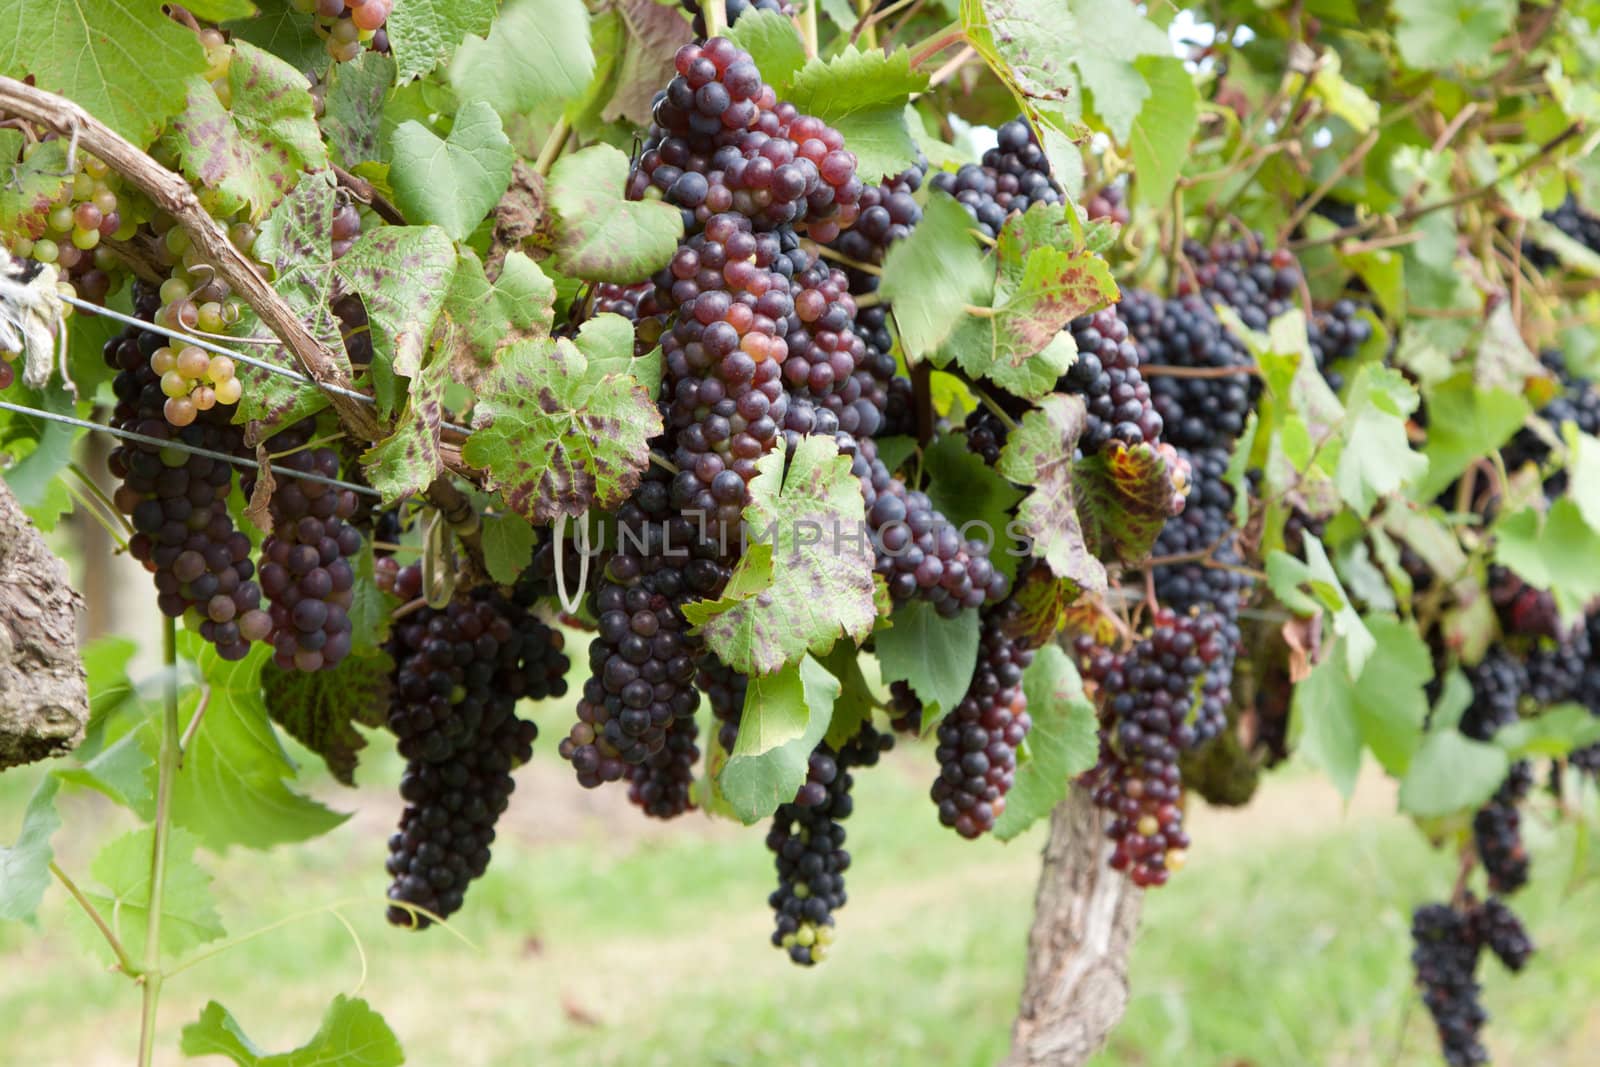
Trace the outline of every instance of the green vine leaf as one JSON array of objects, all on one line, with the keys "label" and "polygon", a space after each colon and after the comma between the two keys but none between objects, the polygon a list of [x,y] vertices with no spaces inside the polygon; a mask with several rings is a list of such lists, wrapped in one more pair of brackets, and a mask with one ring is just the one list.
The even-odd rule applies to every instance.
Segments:
[{"label": "green vine leaf", "polygon": [[1034,487],[1017,511],[1018,530],[1033,542],[1033,554],[1044,560],[1056,576],[1071,580],[1084,590],[1103,591],[1107,585],[1104,565],[1089,549],[1079,515],[1072,457],[1086,421],[1086,411],[1081,397],[1053,393],[1024,415],[1007,442],[995,469],[1015,484]]},{"label": "green vine leaf", "polygon": [[871,631],[876,618],[872,573],[874,556],[865,521],[864,502],[847,458],[840,455],[835,440],[820,436],[803,438],[789,461],[783,445],[760,460],[743,517],[753,539],[773,545],[771,585],[738,602],[718,607],[714,615],[687,605],[685,613],[712,650],[728,666],[751,675],[769,674],[811,652],[822,655],[841,637],[860,643]]},{"label": "green vine leaf", "polygon": [[561,514],[576,517],[593,508],[606,509],[620,504],[637,484],[648,459],[648,441],[662,431],[661,415],[640,382],[626,374],[606,373],[592,362],[579,344],[564,338],[547,343],[520,342],[505,351],[485,382],[474,415],[474,431],[463,447],[463,460],[488,472],[484,487],[501,492],[508,507],[535,524],[546,524]]},{"label": "green vine leaf", "polygon": [[751,55],[764,81],[771,85],[780,98],[787,99],[789,83],[806,63],[804,43],[793,21],[778,11],[750,9],[728,31],[726,36]]},{"label": "green vine leaf", "polygon": [[1192,77],[1181,59],[1168,55],[1143,55],[1136,60],[1135,66],[1149,87],[1149,93],[1133,121],[1127,140],[1131,147],[1137,180],[1133,185],[1133,195],[1138,204],[1153,207],[1166,204],[1190,150],[1190,146],[1199,123],[1201,99]]},{"label": "green vine leaf", "polygon": [[[338,161],[348,169],[364,163],[383,159],[382,137],[384,105],[390,89],[396,84],[396,62],[390,55],[366,50],[355,60],[337,65],[330,73],[321,125],[324,136]],[[393,24],[388,28],[393,43]]]},{"label": "green vine leaf", "polygon": [[[90,875],[100,886],[82,886],[85,897],[113,924],[114,933],[133,959],[146,958],[146,924],[150,906],[150,882],[154,829],[142,828],[113,839],[102,848],[90,865]],[[198,946],[225,937],[226,931],[216,910],[211,887],[212,878],[195,861],[197,837],[176,826],[169,830],[166,853],[166,874],[160,901],[161,916],[160,951],[177,957]]]},{"label": "green vine leaf", "polygon": [[923,705],[922,733],[929,733],[945,713],[961,701],[971,683],[976,666],[980,640],[980,623],[976,612],[964,611],[952,618],[939,615],[934,606],[922,601],[912,601],[896,606],[888,625],[875,631],[874,644],[884,684],[905,680]]},{"label": "green vine leaf", "polygon": [[737,741],[717,780],[720,792],[732,812],[747,826],[771,815],[779,805],[790,801],[805,780],[810,754],[827,733],[841,684],[828,670],[808,655],[796,663],[786,665],[775,673],[750,677]]},{"label": "green vine leaf", "polygon": [[362,457],[364,471],[371,486],[380,493],[385,507],[409,495],[422,493],[445,470],[440,446],[446,388],[450,384],[448,360],[440,357],[432,360],[412,381],[408,402],[391,435],[371,447]]},{"label": "green vine leaf", "polygon": [[35,922],[38,907],[51,880],[50,867],[54,855],[51,840],[62,823],[54,804],[61,780],[53,774],[42,779],[34,791],[23,814],[22,824],[16,845],[0,848],[0,921],[18,921]]},{"label": "green vine leaf", "polygon": [[140,148],[149,146],[168,119],[183,109],[188,79],[206,69],[205,55],[195,35],[144,0],[99,0],[90,6],[77,0],[0,0],[0,71],[17,78],[31,74],[37,87],[68,97]]},{"label": "green vine leaf", "polygon": [[256,0],[260,12],[256,17],[227,21],[223,26],[235,41],[247,41],[281,58],[297,69],[312,75],[320,75],[333,65],[323,40],[316,32],[315,20],[304,12],[295,10],[290,0]]},{"label": "green vine leaf", "polygon": [[315,116],[315,104],[304,76],[289,63],[248,42],[236,42],[227,77],[233,98],[226,107],[208,81],[198,73],[187,81],[185,109],[174,118],[161,143],[175,155],[181,172],[209,192],[201,195],[215,215],[226,216],[247,206],[253,219],[266,213],[295,186],[303,173],[327,166],[327,154]]},{"label": "green vine leaf", "polygon": [[1343,441],[1333,479],[1342,497],[1360,518],[1368,515],[1378,499],[1426,473],[1428,458],[1411,450],[1404,423],[1421,401],[1415,388],[1394,368],[1364,365],[1350,386],[1346,407],[1346,420],[1341,430]]},{"label": "green vine leaf", "polygon": [[553,215],[553,231],[548,242],[560,273],[587,281],[632,284],[648,277],[670,260],[682,234],[683,220],[677,209],[658,200],[629,201],[622,197],[629,159],[616,148],[601,143],[559,159],[551,171],[546,190]]},{"label": "green vine leaf", "polygon": [[397,3],[390,13],[386,28],[396,60],[399,81],[405,82],[428,74],[441,64],[447,62],[469,35],[489,34],[495,15],[498,0],[407,0],[403,4]]},{"label": "green vine leaf", "polygon": [[1400,784],[1398,799],[1400,810],[1419,817],[1440,817],[1477,808],[1491,798],[1508,773],[1510,761],[1505,751],[1495,745],[1470,739],[1454,729],[1430,731]]},{"label": "green vine leaf", "polygon": [[225,20],[250,17],[256,14],[256,6],[249,0],[191,0],[184,7],[196,18],[214,22],[221,22]]},{"label": "green vine leaf", "polygon": [[392,133],[389,178],[397,206],[413,221],[435,223],[453,240],[464,241],[500,199],[510,183],[515,152],[504,131],[500,117],[487,103],[472,100],[460,107],[448,137],[441,139],[420,122],[406,121]]},{"label": "green vine leaf", "polygon": [[1002,842],[1012,840],[1048,814],[1065,797],[1073,778],[1096,765],[1099,756],[1098,721],[1093,703],[1085,696],[1078,670],[1060,647],[1052,644],[1040,648],[1023,676],[1023,687],[1033,725],[1026,739],[1031,756],[1017,767],[1013,784],[993,831]]},{"label": "green vine leaf", "polygon": [[885,176],[897,174],[915,163],[917,151],[905,121],[904,110],[911,97],[924,91],[930,82],[927,74],[911,68],[909,50],[902,48],[888,54],[878,50],[861,51],[854,45],[846,45],[842,51],[825,59],[814,58],[795,74],[784,91],[786,99],[802,112],[823,120],[844,136],[847,148],[858,157],[857,176],[866,184],[873,184]]},{"label": "green vine leaf", "polygon": [[514,117],[555,107],[581,97],[596,66],[590,42],[589,14],[581,0],[510,0],[494,20],[486,37],[471,35],[462,40],[449,67],[449,80],[462,101],[485,101],[508,122]]},{"label": "green vine leaf", "polygon": [[48,217],[67,190],[72,176],[66,167],[67,144],[61,140],[39,142],[26,159],[16,162],[23,151],[24,135],[14,130],[0,128],[0,160],[6,161],[0,171],[0,232],[25,235],[35,239],[45,236]]},{"label": "green vine leaf", "polygon": [[1433,386],[1428,395],[1428,440],[1423,454],[1428,464],[1427,472],[1412,485],[1411,494],[1416,500],[1433,500],[1450,485],[1480,456],[1505,444],[1522,425],[1529,411],[1529,404],[1520,394],[1502,389],[1478,388],[1469,373],[1462,373]]},{"label": "green vine leaf", "polygon": [[1468,66],[1481,64],[1489,60],[1495,45],[1501,41],[1510,29],[1516,10],[1514,0],[1447,0],[1443,4],[1432,0],[1395,0],[1393,11],[1398,20],[1394,35],[1402,57],[1413,67],[1436,69],[1459,65]]},{"label": "green vine leaf", "polygon": [[481,517],[481,535],[485,565],[492,580],[503,585],[512,585],[531,561],[535,540],[534,528],[521,516],[513,514],[489,514]]},{"label": "green vine leaf", "polygon": [[991,562],[1010,577],[1015,577],[1019,560],[1024,556],[1009,530],[1011,517],[1016,504],[1023,499],[1024,493],[1000,476],[969,448],[960,436],[950,435],[937,438],[923,451],[923,471],[928,483],[927,493],[933,506],[954,525],[965,541],[971,537],[989,544]]},{"label": "green vine leaf", "polygon": [[[203,723],[185,750],[183,771],[173,785],[172,815],[174,823],[193,832],[206,847],[218,852],[234,844],[258,850],[322,835],[348,818],[287,787],[298,770],[281,748],[262,697],[262,667],[271,657],[270,646],[257,643],[247,658],[233,663],[220,660],[213,647],[186,633],[180,637],[180,651],[196,661],[207,691]],[[153,716],[140,734],[151,757],[159,746],[159,730]],[[186,728],[198,711],[199,693],[192,695],[180,710],[180,728]],[[153,783],[155,766],[146,772]]]},{"label": "green vine leaf", "polygon": [[1495,560],[1514,571],[1533,587],[1552,592],[1564,620],[1580,619],[1587,605],[1600,594],[1600,571],[1592,563],[1600,557],[1600,534],[1587,524],[1578,503],[1565,496],[1554,502],[1545,516],[1530,506],[1504,516],[1495,525]]},{"label": "green vine leaf", "polygon": [[973,220],[964,207],[947,194],[933,191],[926,204],[922,220],[906,238],[891,245],[885,259],[879,295],[893,304],[893,315],[902,346],[911,362],[934,356],[961,321],[968,305],[987,298],[992,291],[993,271],[971,235]]},{"label": "green vine leaf", "polygon": [[251,1041],[233,1015],[217,1001],[210,1001],[197,1021],[184,1027],[180,1050],[188,1057],[224,1056],[240,1067],[398,1067],[406,1061],[399,1041],[381,1015],[361,999],[339,995],[330,1004],[316,1033],[307,1043],[288,1053],[265,1054]]},{"label": "green vine leaf", "polygon": [[348,656],[335,669],[313,672],[285,671],[268,662],[262,669],[263,699],[273,721],[306,747],[321,756],[336,781],[352,787],[359,754],[367,742],[353,726],[383,727],[389,698],[391,662],[386,655]]}]

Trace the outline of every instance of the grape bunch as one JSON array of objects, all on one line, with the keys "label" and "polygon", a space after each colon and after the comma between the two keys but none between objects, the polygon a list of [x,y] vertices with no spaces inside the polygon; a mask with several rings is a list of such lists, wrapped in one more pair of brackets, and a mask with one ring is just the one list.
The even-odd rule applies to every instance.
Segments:
[{"label": "grape bunch", "polygon": [[390,48],[386,24],[397,0],[289,0],[293,9],[303,14],[313,14],[316,34],[323,39],[326,52],[337,63],[349,62],[357,58],[365,46],[379,52],[388,52]]},{"label": "grape bunch", "polygon": [[[1151,553],[1156,557],[1200,556],[1228,565],[1243,562],[1234,543],[1234,491],[1225,478],[1229,457],[1224,448],[1209,448],[1192,451],[1176,450],[1188,468],[1189,491],[1182,512],[1166,521]],[[1203,558],[1157,564],[1151,568],[1158,602],[1181,613],[1196,609],[1218,611],[1233,619],[1252,585],[1246,574],[1211,565]]]},{"label": "grape bunch", "polygon": [[851,768],[875,766],[882,752],[892,747],[892,736],[878,731],[866,721],[855,735],[836,752],[823,742],[809,757],[807,779],[791,802],[779,806],[766,839],[767,848],[774,853],[779,885],[768,898],[777,918],[771,943],[786,950],[794,962],[807,967],[823,961],[833,940],[834,912],[846,903],[843,874],[851,864],[842,823],[853,811]]},{"label": "grape bunch", "polygon": [[1165,440],[1183,449],[1198,449],[1229,446],[1241,433],[1254,399],[1253,380],[1243,371],[1251,362],[1241,343],[1225,329],[1205,299],[1195,293],[1166,300],[1140,290],[1128,290],[1117,308],[1138,343],[1141,366],[1169,366],[1205,370],[1227,370],[1238,366],[1242,372],[1211,377],[1188,377],[1142,372],[1149,383],[1156,413],[1161,417]]},{"label": "grape bunch", "polygon": [[719,545],[703,536],[695,524],[673,511],[668,485],[652,473],[618,512],[619,544],[592,595],[597,629],[589,650],[590,674],[577,707],[578,719],[559,746],[560,754],[571,763],[581,785],[590,788],[621,778],[666,748],[676,720],[693,718],[699,700],[694,683],[700,641],[691,635],[680,608],[688,600],[715,597],[727,580],[729,569]]},{"label": "grape bunch", "polygon": [[984,620],[974,675],[962,700],[941,719],[936,729],[939,772],[929,792],[942,822],[968,840],[990,831],[1005,808],[1006,796],[1013,784],[1017,752],[1032,725],[1021,683],[1022,674],[1033,659],[1033,652],[1023,647],[1004,630],[1001,612],[990,612]]},{"label": "grape bunch", "polygon": [[1127,192],[1125,186],[1117,184],[1106,184],[1085,195],[1083,199],[1087,216],[1092,220],[1103,219],[1125,226],[1131,221],[1131,212],[1127,203]]},{"label": "grape bunch", "polygon": [[1492,890],[1500,894],[1512,893],[1527,883],[1529,870],[1529,858],[1520,831],[1521,818],[1518,806],[1528,793],[1533,783],[1531,767],[1526,759],[1514,763],[1508,776],[1491,799],[1474,815],[1473,828],[1475,846]]},{"label": "grape bunch", "polygon": [[1183,830],[1180,755],[1218,735],[1225,727],[1238,631],[1217,611],[1178,615],[1165,607],[1156,613],[1150,634],[1125,652],[1113,652],[1085,636],[1078,639],[1077,650],[1086,672],[1102,693],[1102,754],[1092,775],[1094,803],[1112,816],[1107,833],[1114,843],[1111,867],[1127,871],[1137,886],[1159,886],[1183,863],[1189,842]]},{"label": "grape bunch", "polygon": [[714,653],[707,653],[700,659],[696,681],[698,687],[706,696],[714,717],[719,723],[718,742],[725,753],[731,753],[736,742],[747,692],[748,676],[725,665]]},{"label": "grape bunch", "polygon": [[[80,150],[76,155],[76,167],[47,214],[43,230],[31,235],[20,230],[8,238],[12,255],[56,266],[64,295],[74,295],[101,305],[118,287],[127,273],[118,257],[102,241],[109,238],[131,239],[138,225],[134,207],[118,195],[122,187],[120,176],[101,160]],[[39,151],[44,141],[31,141],[22,149],[21,162],[26,162]]]},{"label": "grape bunch", "polygon": [[881,409],[875,402],[878,387],[871,370],[861,371],[868,354],[866,344],[856,333],[857,308],[844,272],[810,258],[799,249],[789,255],[796,268],[790,283],[793,309],[785,337],[788,353],[783,365],[783,375],[790,397],[803,397],[834,413],[841,431],[862,436],[873,436],[881,422]]},{"label": "grape bunch", "polygon": [[1067,327],[1077,344],[1078,358],[1057,384],[1057,391],[1083,396],[1088,418],[1078,446],[1087,455],[1097,454],[1113,440],[1129,445],[1160,442],[1164,425],[1162,415],[1155,409],[1150,385],[1144,381],[1139,369],[1141,354],[1131,332],[1114,305],[1072,320]]},{"label": "grape bunch", "polygon": [[771,11],[791,18],[796,12],[794,5],[784,0],[679,0],[680,6],[691,16],[693,33],[697,40],[705,40],[708,29],[703,9],[703,2],[723,3],[725,12],[724,26],[731,27],[748,11]]},{"label": "grape bunch", "polygon": [[[1570,193],[1558,207],[1544,214],[1544,220],[1554,225],[1565,235],[1591,251],[1600,250],[1600,219],[1583,209]],[[1559,267],[1560,259],[1556,254],[1530,241],[1523,241],[1523,255],[1539,270],[1544,271]]]},{"label": "grape bunch", "polygon": [[[168,617],[185,619],[228,660],[243,659],[251,641],[265,639],[273,626],[270,616],[260,608],[261,589],[256,581],[250,540],[236,528],[225,504],[234,484],[231,464],[183,450],[124,440],[108,459],[109,470],[120,483],[112,496],[116,506],[129,517],[135,532],[129,542],[129,553],[154,575],[159,609]],[[112,387],[117,400],[110,425],[151,437],[231,455],[243,445],[240,430],[209,416],[183,428],[172,427],[161,414],[166,402],[158,378],[150,368],[150,355],[165,341],[160,335],[132,328],[111,339],[103,349],[107,365],[117,371]],[[153,303],[147,290],[138,299],[147,314]]]},{"label": "grape bunch", "polygon": [[[1600,388],[1594,382],[1571,375],[1562,353],[1552,350],[1541,353],[1541,363],[1554,379],[1559,391],[1537,412],[1558,434],[1563,423],[1573,422],[1583,434],[1600,435]],[[1543,436],[1529,428],[1523,428],[1500,451],[1508,471],[1515,471],[1528,463],[1543,464],[1550,458],[1551,448]],[[1566,490],[1567,476],[1563,469],[1552,473],[1544,482],[1545,496],[1554,499]]]},{"label": "grape bunch", "polygon": [[1478,741],[1488,741],[1501,728],[1518,720],[1521,697],[1529,689],[1529,677],[1526,664],[1501,645],[1492,646],[1480,662],[1465,669],[1465,675],[1473,693],[1471,701],[1463,713],[1457,726],[1464,735]]},{"label": "grape bunch", "polygon": [[1522,922],[1504,901],[1494,895],[1470,908],[1469,914],[1474,936],[1478,941],[1490,949],[1507,969],[1516,972],[1522,969],[1535,951],[1535,947]]},{"label": "grape bunch", "polygon": [[224,355],[213,355],[195,345],[181,345],[175,348],[172,342],[157,349],[150,357],[150,368],[159,378],[162,392],[167,398],[163,406],[163,415],[170,424],[180,428],[192,424],[200,413],[212,410],[216,405],[231,406],[242,396],[242,385],[237,377],[234,360]]},{"label": "grape bunch", "polygon": [[1424,1001],[1437,1028],[1446,1061],[1453,1067],[1465,1067],[1488,1062],[1488,1055],[1478,1036],[1487,1016],[1479,1001],[1480,989],[1475,974],[1481,946],[1471,918],[1440,902],[1417,907],[1412,922],[1413,953],[1411,957],[1417,984],[1421,987]]},{"label": "grape bunch", "polygon": [[694,766],[700,754],[697,744],[698,724],[693,716],[673,718],[666,728],[664,747],[629,770],[629,799],[649,816],[661,819],[669,819],[684,813],[692,806],[690,790],[694,779]]},{"label": "grape bunch", "polygon": [[[421,929],[432,921],[417,908],[444,918],[459,909],[469,883],[487,870],[496,823],[515,785],[509,771],[530,759],[537,727],[516,717],[514,708],[521,697],[537,699],[564,694],[567,666],[562,635],[532,616],[523,603],[505,598],[493,588],[482,587],[457,596],[443,609],[424,608],[397,622],[388,645],[394,665],[393,701],[386,718],[409,762],[399,788],[407,805],[389,845],[389,922]],[[400,570],[396,586],[412,593],[421,589],[421,566],[414,564]]]},{"label": "grape bunch", "polygon": [[[294,475],[313,474],[336,479],[340,471],[338,453],[331,448],[306,447],[315,426],[307,421],[275,434],[266,444],[275,453],[283,453],[273,469],[278,482],[268,504],[273,532],[261,543],[261,590],[269,599],[275,662],[281,669],[311,672],[335,668],[351,650],[352,626],[348,613],[353,601],[354,571],[351,560],[360,553],[364,538],[349,521],[357,508],[355,492]],[[243,480],[246,495],[253,493],[255,476],[248,473]]]},{"label": "grape bunch", "polygon": [[762,79],[750,55],[719,36],[699,45],[686,45],[674,56],[677,75],[657,98],[645,146],[628,179],[627,194],[631,199],[660,195],[683,212],[686,233],[693,234],[719,214],[733,212],[748,220],[755,230],[765,232],[786,225],[804,227],[812,239],[826,244],[854,224],[859,213],[862,183],[856,176],[856,160],[837,131],[780,100]]},{"label": "grape bunch", "polygon": [[1048,163],[1027,122],[1019,117],[1002,125],[997,132],[997,146],[985,153],[982,164],[965,164],[956,172],[938,171],[931,178],[931,186],[952,196],[965,207],[982,233],[990,239],[997,238],[1007,216],[1014,212],[1024,212],[1034,203],[1060,204],[1064,196],[1051,177]]}]

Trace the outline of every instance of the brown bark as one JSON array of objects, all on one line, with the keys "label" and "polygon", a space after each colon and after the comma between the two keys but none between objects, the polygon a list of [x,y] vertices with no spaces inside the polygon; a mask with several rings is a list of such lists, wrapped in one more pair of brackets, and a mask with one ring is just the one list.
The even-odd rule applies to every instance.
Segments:
[{"label": "brown bark", "polygon": [[5,483],[0,480],[0,770],[70,751],[82,740],[89,713],[85,674],[78,654],[77,617],[80,599],[71,587],[65,564],[51,553]]},{"label": "brown bark", "polygon": [[1122,874],[1107,867],[1108,844],[1103,831],[1103,818],[1084,789],[1075,787],[1052,814],[1030,934],[1026,980],[1013,1033],[1013,1047],[1004,1067],[1077,1067],[1098,1051],[1124,1012],[1128,1001],[1127,957],[1138,922],[1142,893]]}]

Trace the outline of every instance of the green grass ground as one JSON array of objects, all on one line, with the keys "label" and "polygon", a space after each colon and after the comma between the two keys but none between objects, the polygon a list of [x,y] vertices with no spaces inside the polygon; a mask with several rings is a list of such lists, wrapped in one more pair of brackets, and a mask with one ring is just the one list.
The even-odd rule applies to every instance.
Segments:
[{"label": "green grass ground", "polygon": [[[381,920],[384,841],[398,805],[387,790],[397,766],[382,757],[363,770],[361,790],[317,789],[355,817],[330,836],[302,847],[209,858],[224,919],[233,934],[338,900],[364,946],[365,968],[348,932],[327,913],[294,922],[190,969],[170,983],[163,1000],[157,1062],[178,1064],[177,1033],[212,997],[226,1004],[263,1048],[286,1049],[306,1039],[331,996],[357,989],[389,1018],[415,1065],[893,1065],[990,1065],[1003,1054],[1020,984],[1040,835],[1009,845],[963,842],[937,826],[924,793],[928,752],[902,752],[859,778],[849,905],[840,915],[838,951],[822,968],[803,972],[766,944],[770,868],[760,834],[690,816],[675,826],[645,825],[617,793],[582,793],[548,750],[525,769],[489,875],[474,887],[458,927],[474,948],[437,929],[418,936],[389,930]],[[1407,919],[1414,902],[1447,891],[1454,868],[1397,815],[1383,783],[1366,779],[1348,815],[1318,778],[1292,772],[1271,782],[1246,813],[1195,813],[1192,861],[1171,886],[1150,894],[1132,968],[1133,1003],[1095,1067],[1299,1067],[1303,1065],[1437,1064],[1431,1029],[1409,988]],[[115,974],[62,892],[50,893],[39,929],[0,927],[0,1064],[34,1067],[124,1065],[131,1063],[138,1022],[138,994]],[[1594,887],[1562,896],[1572,835],[1533,827],[1537,869],[1547,876],[1519,899],[1542,953],[1513,981],[1490,960],[1483,968],[1498,1064],[1593,1065],[1600,1042],[1600,912]],[[96,844],[132,824],[95,796],[66,798],[58,854],[68,871],[85,872]],[[11,840],[37,770],[0,776],[0,839]]]}]

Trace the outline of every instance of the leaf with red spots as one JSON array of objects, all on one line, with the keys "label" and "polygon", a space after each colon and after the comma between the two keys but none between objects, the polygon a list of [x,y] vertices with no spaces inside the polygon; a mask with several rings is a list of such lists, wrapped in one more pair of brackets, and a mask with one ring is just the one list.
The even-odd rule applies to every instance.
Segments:
[{"label": "leaf with red spots", "polygon": [[1080,588],[1098,592],[1106,588],[1106,569],[1089,549],[1078,511],[1073,456],[1087,417],[1081,397],[1053,393],[1022,418],[1016,430],[1012,432],[997,464],[998,472],[1016,484],[1034,487],[1018,508],[1017,521],[1023,534],[1033,541],[1034,555],[1044,560],[1055,575],[1073,582]]},{"label": "leaf with red spots", "polygon": [[444,413],[444,394],[450,382],[447,359],[437,356],[413,377],[409,393],[409,402],[390,436],[369,449],[362,458],[368,482],[382,495],[385,506],[404,496],[422,492],[444,469],[440,451],[440,436]]},{"label": "leaf with red spots", "polygon": [[1074,318],[1106,306],[1119,294],[1105,261],[1087,251],[1072,252],[1040,240],[1041,226],[1064,211],[1059,205],[1037,204],[1024,216],[1012,216],[1004,226],[995,250],[995,282],[989,302],[963,319],[944,348],[969,375],[987,377],[1012,394],[1033,400],[1053,390],[1059,377],[1073,364],[1076,354],[1075,343],[1062,329]]},{"label": "leaf with red spots", "polygon": [[[760,460],[743,517],[754,541],[771,544],[770,583],[750,582],[749,594],[704,605],[688,604],[683,611],[705,637],[709,647],[730,667],[750,675],[766,675],[799,661],[807,651],[824,655],[842,635],[860,643],[872,629],[877,618],[872,570],[875,556],[865,525],[864,503],[848,457],[841,456],[833,439],[819,436],[802,439],[789,463],[783,446]],[[739,582],[746,567],[742,560],[733,581]]]},{"label": "leaf with red spots", "polygon": [[1101,560],[1134,563],[1147,557],[1166,521],[1172,492],[1164,459],[1148,442],[1129,447],[1113,440],[1101,452],[1078,463],[1075,480],[1079,516],[1091,551]]},{"label": "leaf with red spots", "polygon": [[39,143],[27,157],[19,161],[24,139],[21,133],[6,129],[0,131],[0,189],[0,232],[24,235],[36,239],[45,235],[48,217],[73,178],[66,166],[66,141],[58,140]]},{"label": "leaf with red spots", "polygon": [[386,226],[364,233],[347,254],[332,264],[338,277],[335,298],[351,292],[360,294],[370,323],[373,348],[372,376],[381,414],[389,414],[397,402],[395,378],[413,378],[418,374],[430,336],[445,302],[456,268],[456,250],[450,238],[440,228]]},{"label": "leaf with red spots", "polygon": [[1067,623],[1069,610],[1078,597],[1078,590],[1074,583],[1054,576],[1047,567],[1033,566],[1015,582],[1011,599],[1016,609],[1003,619],[1003,627],[1010,636],[1029,647],[1040,647],[1052,641]]},{"label": "leaf with red spots", "polygon": [[521,252],[510,252],[502,262],[498,276],[491,282],[480,259],[469,248],[461,250],[433,342],[449,354],[452,379],[476,392],[502,349],[520,341],[542,341],[549,337],[554,323],[555,286],[536,263]]},{"label": "leaf with red spots", "polygon": [[214,216],[223,217],[248,206],[252,219],[265,214],[294,187],[302,173],[327,166],[327,155],[315,117],[315,106],[306,77],[287,62],[244,41],[236,41],[227,76],[232,101],[226,107],[210,84],[200,74],[188,78],[185,109],[173,120],[161,143],[176,156],[181,172],[202,187],[202,200]]},{"label": "leaf with red spots", "polygon": [[580,335],[576,342],[565,338],[542,342],[522,341],[505,350],[483,383],[474,416],[474,432],[462,448],[465,461],[486,471],[485,488],[500,491],[509,508],[535,524],[547,524],[559,515],[578,516],[593,508],[606,509],[620,504],[635,487],[648,460],[648,441],[662,431],[661,415],[644,387],[629,373],[608,373],[606,364],[585,350],[591,341]]},{"label": "leaf with red spots", "polygon": [[563,274],[585,280],[631,284],[646,278],[667,264],[676,249],[683,225],[679,210],[658,200],[629,201],[622,197],[629,161],[619,149],[601,143],[561,158],[552,169],[546,191],[554,218],[552,246],[556,266]]},{"label": "leaf with red spots", "polygon": [[[320,171],[307,174],[263,223],[251,254],[270,269],[274,289],[294,310],[313,336],[333,350],[336,365],[350,376],[352,372],[338,322],[330,307],[334,291],[331,227],[335,205],[333,172]],[[307,383],[242,365],[237,373],[245,389],[234,422],[260,421],[266,434],[328,406],[327,395]],[[279,344],[248,346],[251,354],[284,367],[300,370],[292,355]],[[250,314],[239,332],[248,336],[273,339],[271,332]]]}]

